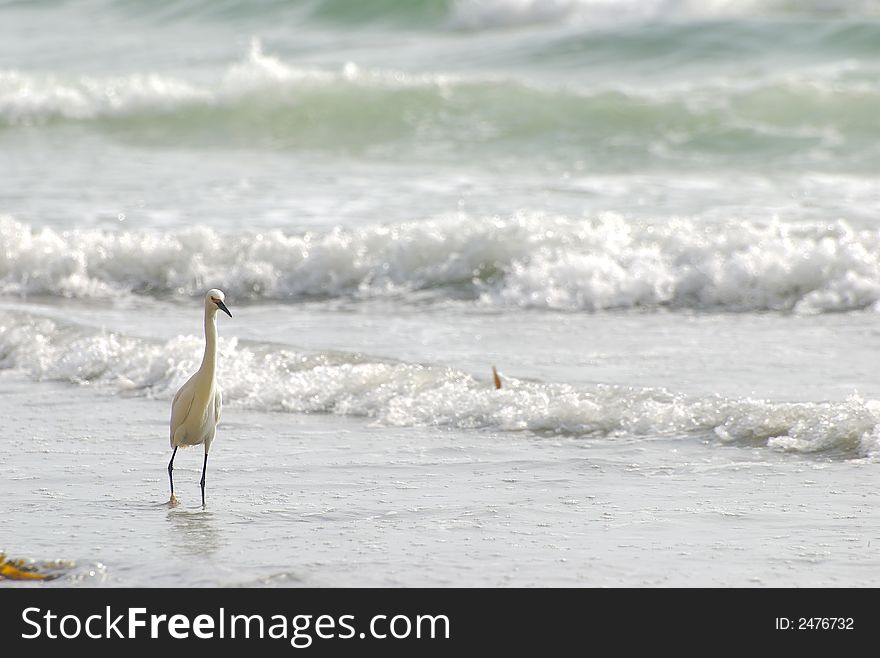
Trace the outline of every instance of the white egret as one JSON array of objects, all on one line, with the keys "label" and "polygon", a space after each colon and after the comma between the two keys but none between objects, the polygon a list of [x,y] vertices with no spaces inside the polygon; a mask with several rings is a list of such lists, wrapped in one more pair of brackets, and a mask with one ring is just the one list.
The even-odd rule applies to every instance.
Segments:
[{"label": "white egret", "polygon": [[205,454],[201,480],[202,506],[205,507],[205,477],[208,454],[220,419],[222,402],[221,393],[216,381],[217,324],[216,317],[218,309],[233,317],[224,302],[225,296],[220,289],[211,289],[205,295],[204,309],[205,349],[200,367],[179,390],[173,399],[170,426],[170,443],[173,451],[168,470],[171,493],[169,504],[176,505],[177,501],[174,492],[172,472],[174,458],[179,447],[204,444]]}]

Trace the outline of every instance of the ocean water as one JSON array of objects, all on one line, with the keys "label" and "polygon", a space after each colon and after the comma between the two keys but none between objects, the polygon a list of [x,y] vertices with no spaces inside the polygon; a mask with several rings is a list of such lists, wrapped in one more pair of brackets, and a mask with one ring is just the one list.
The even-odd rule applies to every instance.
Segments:
[{"label": "ocean water", "polygon": [[[880,185],[880,1],[503,0],[260,1],[0,0],[0,403],[5,421],[0,491],[6,504],[0,546],[7,555],[49,564],[61,577],[42,586],[550,585],[877,586],[880,582],[880,498],[875,483],[880,447]],[[234,318],[220,317],[219,372],[225,410],[208,469],[207,508],[199,506],[200,449],[181,452],[175,464],[180,507],[166,508],[169,401],[202,358],[201,297],[211,287],[223,288]],[[493,364],[503,377],[501,391],[492,386]]]}]

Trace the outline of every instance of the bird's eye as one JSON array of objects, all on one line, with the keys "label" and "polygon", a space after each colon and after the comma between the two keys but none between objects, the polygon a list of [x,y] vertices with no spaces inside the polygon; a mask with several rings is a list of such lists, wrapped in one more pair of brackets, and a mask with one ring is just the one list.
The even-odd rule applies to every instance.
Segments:
[{"label": "bird's eye", "polygon": [[216,298],[211,298],[211,301],[216,304],[219,304],[220,302],[220,300]]}]

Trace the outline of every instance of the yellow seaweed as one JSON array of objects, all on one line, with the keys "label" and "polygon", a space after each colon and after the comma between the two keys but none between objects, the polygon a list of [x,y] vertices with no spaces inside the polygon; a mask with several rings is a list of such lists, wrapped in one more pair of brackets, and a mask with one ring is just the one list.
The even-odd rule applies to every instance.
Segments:
[{"label": "yellow seaweed", "polygon": [[48,580],[57,576],[50,574],[43,574],[36,571],[36,567],[27,563],[23,560],[9,560],[0,552],[0,580],[4,579],[15,580]]}]

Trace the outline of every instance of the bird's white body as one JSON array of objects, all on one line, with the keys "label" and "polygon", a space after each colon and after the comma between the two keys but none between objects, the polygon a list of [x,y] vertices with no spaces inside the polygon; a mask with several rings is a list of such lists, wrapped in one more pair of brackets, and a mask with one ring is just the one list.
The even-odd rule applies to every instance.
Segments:
[{"label": "bird's white body", "polygon": [[[217,311],[221,309],[231,316],[224,303],[225,297],[221,290],[213,289],[206,294],[204,313],[205,349],[200,367],[179,390],[173,399],[170,426],[170,445],[176,455],[176,448],[204,444],[206,469],[207,457],[221,416],[222,398],[216,379],[217,341]],[[171,484],[172,493],[170,502],[175,503],[172,479]],[[204,504],[204,469],[203,467],[202,486]],[[170,479],[174,456],[168,468]]]},{"label": "bird's white body", "polygon": [[222,402],[221,392],[213,377],[204,373],[200,368],[181,388],[176,395],[172,404],[171,430],[170,443],[172,448],[204,444],[206,453],[210,450],[210,446],[214,438],[221,414]]}]

